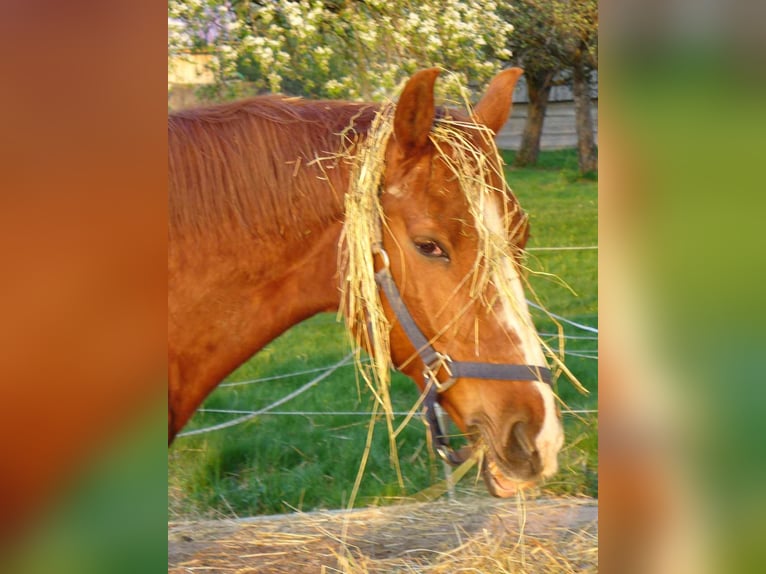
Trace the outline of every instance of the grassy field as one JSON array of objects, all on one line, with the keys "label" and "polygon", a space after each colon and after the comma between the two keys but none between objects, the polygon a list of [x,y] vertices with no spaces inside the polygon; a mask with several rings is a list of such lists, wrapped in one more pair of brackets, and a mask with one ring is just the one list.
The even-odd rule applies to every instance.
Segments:
[{"label": "grassy field", "polygon": [[[308,510],[338,508],[348,504],[362,456],[370,420],[369,413],[372,398],[358,380],[352,366],[343,366],[316,386],[277,409],[278,414],[266,414],[230,429],[176,439],[168,454],[169,519],[277,514],[294,509]],[[597,243],[597,183],[592,180],[577,180],[575,151],[543,152],[540,166],[534,169],[508,169],[508,179],[533,223],[528,266],[533,270],[557,275],[560,280],[533,274],[530,279],[538,298],[550,311],[582,324],[597,327],[597,251],[593,249],[560,251],[534,250],[538,247],[593,246]],[[302,373],[290,377],[217,388],[185,430],[210,426],[238,415],[211,411],[222,409],[248,411],[260,409],[296,389],[319,374],[309,371],[339,362],[350,350],[344,329],[333,314],[321,314],[291,329],[226,379],[231,382],[248,381],[292,373]],[[372,448],[355,505],[381,504],[414,494],[443,479],[443,467],[428,449],[423,422],[414,418],[399,437],[397,444],[405,488],[400,487],[390,458],[385,423],[376,422]],[[592,414],[564,414],[567,445],[560,456],[561,472],[539,488],[539,492],[597,495],[597,417]],[[558,395],[574,410],[597,408],[597,341],[591,338],[567,339],[567,365],[592,393],[583,397],[561,376],[557,386]],[[395,373],[391,384],[395,411],[407,412],[417,399],[418,393],[411,381]],[[555,333],[554,324],[537,311],[534,316],[541,333]],[[565,324],[566,335],[592,338],[593,334]]]}]

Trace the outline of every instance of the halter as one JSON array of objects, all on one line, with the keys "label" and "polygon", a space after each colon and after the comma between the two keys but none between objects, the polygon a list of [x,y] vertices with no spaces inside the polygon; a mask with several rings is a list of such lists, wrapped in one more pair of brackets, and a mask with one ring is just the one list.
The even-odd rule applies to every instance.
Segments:
[{"label": "halter", "polygon": [[[457,466],[465,460],[465,456],[450,447],[448,436],[441,426],[435,408],[439,401],[439,396],[463,378],[486,379],[512,381],[541,381],[552,386],[552,375],[549,369],[541,366],[455,361],[445,354],[436,351],[418,327],[403,300],[390,271],[390,259],[379,240],[373,247],[373,252],[381,256],[383,267],[375,273],[375,280],[384,293],[402,328],[419,355],[425,366],[423,374],[425,383],[423,394],[424,418],[431,435],[433,447],[437,454],[450,465]],[[438,375],[443,371],[448,379],[440,381]]]}]

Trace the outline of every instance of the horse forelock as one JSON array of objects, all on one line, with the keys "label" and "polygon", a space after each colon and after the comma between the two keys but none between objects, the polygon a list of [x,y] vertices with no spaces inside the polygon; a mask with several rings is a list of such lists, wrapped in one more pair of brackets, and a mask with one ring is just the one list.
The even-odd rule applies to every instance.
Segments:
[{"label": "horse forelock", "polygon": [[346,102],[312,101],[276,96],[266,96],[238,102],[175,112],[168,116],[168,166],[169,228],[171,236],[203,237],[207,240],[242,235],[255,241],[300,236],[342,214],[344,164],[337,158],[349,129],[363,133],[368,127],[374,113],[373,106]]}]

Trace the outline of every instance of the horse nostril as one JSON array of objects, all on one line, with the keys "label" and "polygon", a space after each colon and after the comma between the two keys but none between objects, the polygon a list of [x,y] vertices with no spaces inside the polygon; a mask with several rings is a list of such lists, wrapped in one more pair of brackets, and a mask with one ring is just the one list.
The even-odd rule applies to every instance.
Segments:
[{"label": "horse nostril", "polygon": [[526,457],[532,457],[535,451],[535,448],[527,435],[526,428],[526,424],[523,422],[518,422],[513,425],[512,431],[512,435],[515,440],[516,445],[519,447]]}]

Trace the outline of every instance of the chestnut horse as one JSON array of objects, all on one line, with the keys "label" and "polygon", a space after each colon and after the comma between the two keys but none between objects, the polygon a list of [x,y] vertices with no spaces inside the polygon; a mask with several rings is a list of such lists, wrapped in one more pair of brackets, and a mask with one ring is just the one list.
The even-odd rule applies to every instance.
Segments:
[{"label": "chestnut horse", "polygon": [[[168,338],[168,430],[170,443],[204,399],[224,377],[285,330],[319,312],[338,310],[343,296],[338,269],[344,223],[344,195],[349,186],[349,168],[342,160],[331,166],[313,160],[344,150],[349,129],[364,139],[379,109],[377,105],[268,96],[240,102],[172,113],[168,120],[169,169]],[[557,470],[557,454],[563,442],[563,432],[544,356],[530,320],[521,284],[519,263],[511,257],[501,266],[516,287],[512,294],[495,292],[490,281],[481,297],[471,299],[466,280],[477,260],[478,240],[461,186],[430,136],[445,112],[434,105],[434,87],[439,71],[431,68],[414,74],[407,82],[395,108],[392,131],[385,148],[385,170],[379,192],[385,219],[377,249],[381,301],[391,325],[389,344],[392,364],[414,380],[432,403],[439,402],[463,432],[485,444],[484,475],[490,492],[498,497],[514,495],[519,485],[551,475]],[[510,116],[512,91],[522,70],[514,67],[497,75],[472,113],[459,123],[469,136],[473,125],[496,134]],[[515,249],[523,249],[527,236],[524,217],[512,194],[499,191],[485,209],[483,223],[507,234]],[[507,190],[503,179],[490,183],[495,190]],[[496,164],[493,177],[502,178],[502,168]],[[499,163],[488,148],[487,161]],[[443,454],[455,458],[442,442]]]}]

